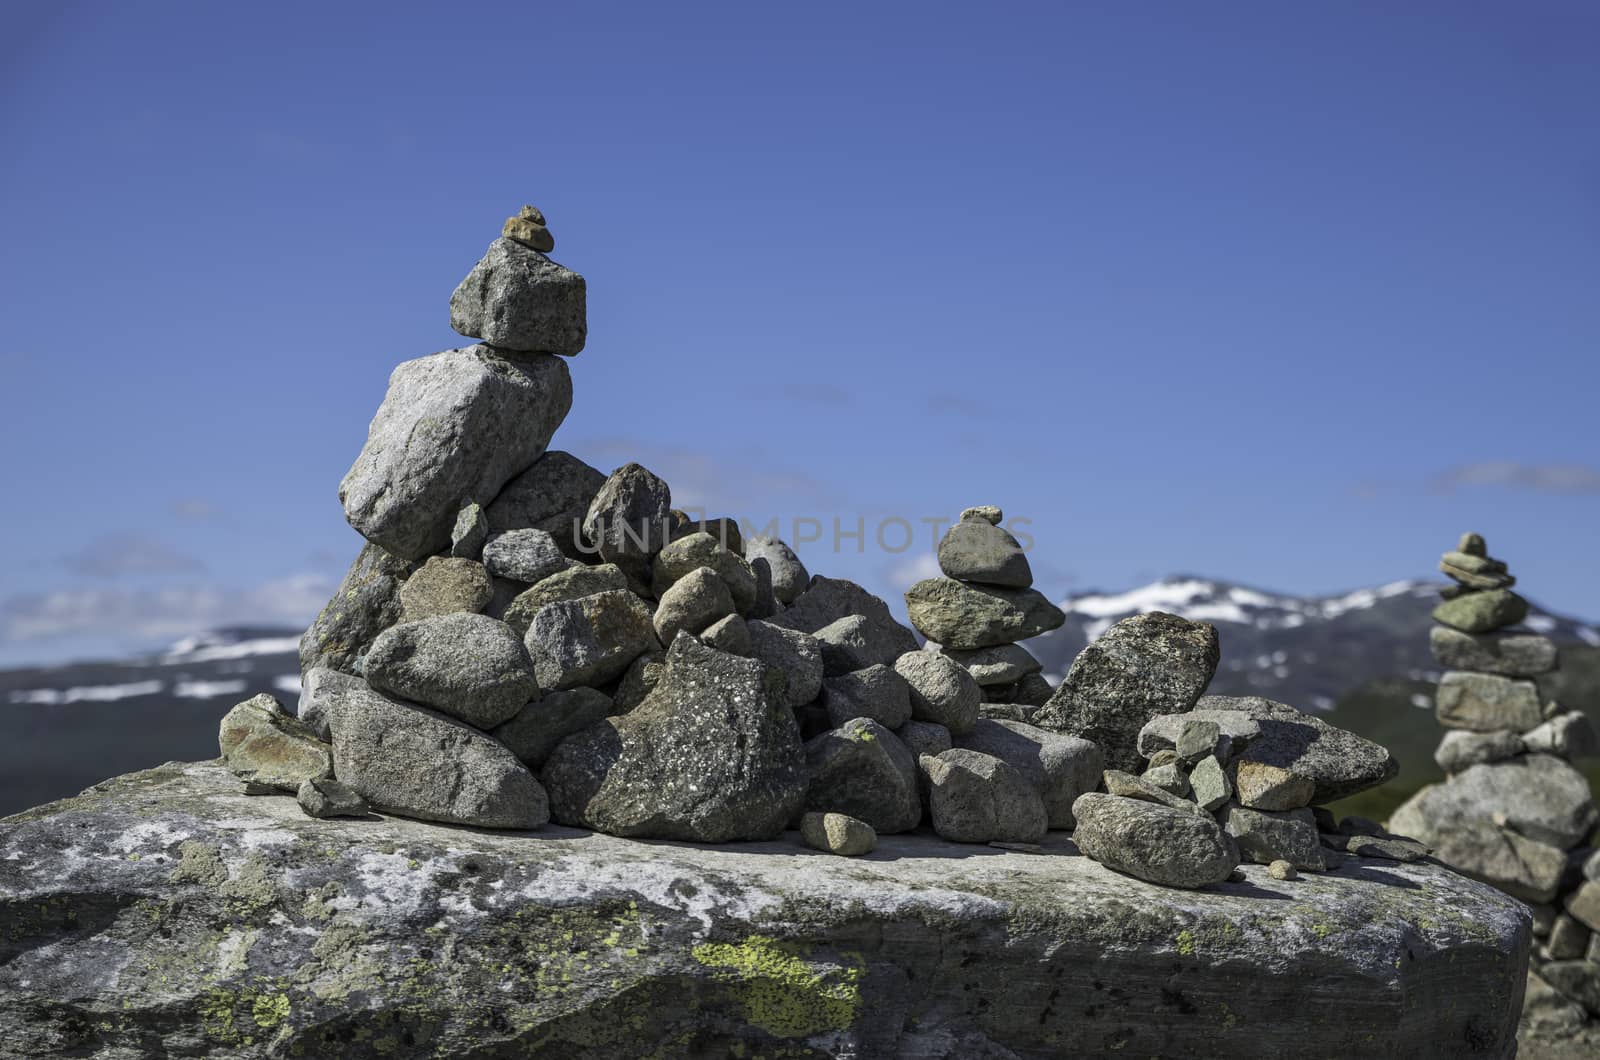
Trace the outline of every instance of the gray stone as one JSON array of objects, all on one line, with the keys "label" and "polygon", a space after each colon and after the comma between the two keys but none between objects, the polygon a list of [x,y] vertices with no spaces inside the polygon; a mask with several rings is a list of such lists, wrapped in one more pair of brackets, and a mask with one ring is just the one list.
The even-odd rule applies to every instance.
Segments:
[{"label": "gray stone", "polygon": [[1220,656],[1216,629],[1209,624],[1192,622],[1159,611],[1122,619],[1077,656],[1061,686],[1035,717],[1036,724],[1091,739],[1102,747],[1108,766],[1132,772],[1139,768],[1138,735],[1147,722],[1158,715],[1188,712],[1209,684]]},{"label": "gray stone", "polygon": [[260,694],[233,707],[222,719],[219,729],[219,747],[228,767],[240,779],[292,793],[307,779],[332,775],[331,747],[296,717],[288,713],[275,698],[267,694]]},{"label": "gray stone", "polygon": [[532,663],[521,641],[508,625],[482,615],[462,613],[402,623],[384,632],[374,643],[366,662],[366,678],[373,689],[429,706],[484,730],[490,729],[512,718],[539,690]]},{"label": "gray stone", "polygon": [[1304,808],[1283,812],[1273,812],[1253,809],[1230,803],[1221,813],[1221,823],[1229,835],[1233,836],[1244,859],[1262,864],[1282,859],[1291,862],[1297,869],[1322,872],[1328,869],[1320,837],[1311,810]]},{"label": "gray stone", "polygon": [[[1384,867],[1384,882],[1338,874],[1296,882],[1292,901],[1270,900],[1248,885],[1188,893],[1139,882],[1075,854],[1067,837],[1047,836],[1043,855],[951,844],[925,834],[882,837],[874,856],[848,863],[802,853],[796,837],[727,849],[636,842],[553,827],[535,839],[392,819],[324,821],[307,818],[289,798],[245,800],[226,771],[207,763],[166,765],[0,823],[0,899],[7,911],[6,961],[0,964],[0,1042],[34,1056],[304,1058],[486,1057],[539,1053],[576,1057],[704,1056],[1023,1057],[1114,1055],[1144,1057],[1507,1057],[1512,1054],[1528,947],[1527,915],[1515,901],[1430,863]],[[254,940],[246,960],[228,960],[241,933]],[[101,925],[94,910],[120,909],[114,923]]]},{"label": "gray stone", "polygon": [[582,276],[545,257],[543,253],[503,236],[494,242],[453,293],[450,301],[451,327],[459,333],[505,350],[574,356],[583,349],[586,339],[586,285]]},{"label": "gray stone", "polygon": [[1474,532],[1467,532],[1461,536],[1457,547],[1457,551],[1468,555],[1480,557],[1487,557],[1487,548],[1485,540],[1482,535]]},{"label": "gray stone", "polygon": [[1014,684],[1029,674],[1038,674],[1042,665],[1028,650],[1017,644],[1005,644],[966,652],[942,647],[941,652],[966,669],[978,685],[985,687]]},{"label": "gray stone", "polygon": [[1527,749],[1522,736],[1514,732],[1498,731],[1480,733],[1457,729],[1446,732],[1434,754],[1437,765],[1447,773],[1458,773],[1475,764],[1499,761],[1524,753]]},{"label": "gray stone", "polygon": [[1297,878],[1297,871],[1294,865],[1286,860],[1279,859],[1271,862],[1268,866],[1267,871],[1270,878],[1281,881],[1293,880]]},{"label": "gray stone", "polygon": [[912,720],[906,722],[896,730],[896,734],[911,753],[914,760],[918,760],[924,755],[936,756],[954,746],[951,734],[944,726],[935,723]]},{"label": "gray stone", "polygon": [[362,817],[368,814],[367,802],[355,791],[339,781],[326,777],[306,779],[297,790],[297,802],[307,815],[321,819],[336,817]]},{"label": "gray stone", "polygon": [[941,571],[950,578],[1004,587],[1026,589],[1032,584],[1032,573],[1026,554],[1015,538],[1003,528],[981,517],[959,520],[945,534],[938,545],[937,556]]},{"label": "gray stone", "polygon": [[549,532],[568,557],[583,559],[589,552],[582,533],[582,524],[591,503],[606,479],[606,475],[564,451],[554,450],[545,453],[525,471],[509,482],[485,511],[491,533],[531,528]]},{"label": "gray stone", "polygon": [[[1330,803],[1384,783],[1398,774],[1399,765],[1386,748],[1289,706],[1258,697],[1232,697],[1210,696],[1201,699],[1193,715],[1219,721],[1220,712],[1241,712],[1255,721],[1261,732],[1236,753],[1235,762],[1254,761],[1279,767],[1314,781],[1313,804]],[[1224,733],[1228,733],[1230,722],[1224,717],[1221,722]]]},{"label": "gray stone", "polygon": [[652,576],[652,590],[658,598],[663,598],[672,585],[696,569],[709,568],[725,583],[738,614],[747,614],[754,608],[757,592],[755,575],[747,562],[736,553],[723,547],[717,538],[707,533],[693,533],[671,542],[655,557]]},{"label": "gray stone", "polygon": [[487,734],[442,713],[367,690],[352,690],[337,697],[332,714],[334,775],[378,810],[420,819],[487,828],[536,829],[550,819],[545,791],[507,747]]},{"label": "gray stone", "polygon": [[1000,507],[989,505],[968,507],[959,514],[959,519],[963,521],[970,519],[980,519],[996,525],[1000,524],[1003,519],[1003,512]]},{"label": "gray stone", "polygon": [[297,708],[297,717],[319,740],[328,741],[331,737],[328,717],[333,699],[342,692],[351,688],[364,687],[365,683],[361,678],[323,666],[319,666],[303,673],[301,679],[301,691]]},{"label": "gray stone", "polygon": [[1584,879],[1595,881],[1600,881],[1600,848],[1585,857],[1581,867],[1581,874]]},{"label": "gray stone", "polygon": [[[1474,591],[1507,589],[1516,584],[1516,578],[1503,571],[1497,572],[1489,569],[1473,570],[1451,563],[1449,557],[1469,558],[1457,553],[1447,553],[1439,566],[1439,570],[1465,588]],[[1472,561],[1480,564],[1485,561],[1476,559]]]},{"label": "gray stone", "polygon": [[1561,994],[1579,1003],[1592,1014],[1600,1014],[1600,965],[1584,959],[1553,961],[1539,968],[1539,975]]},{"label": "gray stone", "polygon": [[349,568],[332,597],[302,637],[298,648],[302,672],[322,666],[350,674],[359,674],[362,661],[372,641],[382,631],[401,619],[400,589],[410,571],[410,564],[367,542]]},{"label": "gray stone", "polygon": [[1226,881],[1241,859],[1236,845],[1209,815],[1176,809],[1154,803],[1102,793],[1086,793],[1076,800],[1073,811],[1078,823],[1073,838],[1082,853],[1114,871],[1166,887],[1197,889]]},{"label": "gray stone", "polygon": [[573,567],[575,562],[562,552],[555,538],[546,531],[538,529],[523,529],[497,533],[489,538],[483,549],[483,563],[491,575],[533,585],[559,572]]},{"label": "gray stone", "polygon": [[767,562],[771,575],[773,592],[777,600],[786,605],[791,604],[808,586],[810,576],[805,567],[794,552],[785,542],[773,537],[762,535],[755,535],[743,541],[743,557],[753,565],[757,559],[763,559]]},{"label": "gray stone", "polygon": [[779,695],[779,700],[794,709],[811,702],[820,694],[824,677],[824,663],[820,644],[808,634],[754,619],[746,624],[751,640],[751,654],[771,669],[785,676],[786,688]]},{"label": "gray stone", "polygon": [[1179,761],[1186,765],[1192,765],[1208,756],[1217,756],[1222,735],[1219,723],[1212,719],[1190,718],[1183,722],[1174,744],[1174,751]]},{"label": "gray stone", "polygon": [[911,693],[906,680],[891,667],[878,664],[861,670],[827,678],[823,681],[823,701],[831,728],[841,728],[854,718],[867,718],[891,729],[898,729],[912,717]]},{"label": "gray stone", "polygon": [[929,651],[916,651],[903,654],[894,661],[894,668],[910,686],[912,717],[943,725],[956,737],[969,732],[977,720],[982,695],[977,683],[965,669],[951,659]]},{"label": "gray stone", "polygon": [[458,558],[479,560],[489,533],[488,521],[480,504],[469,502],[461,508],[451,534],[450,556]]},{"label": "gray stone", "polygon": [[968,732],[959,736],[959,745],[999,758],[1019,770],[1038,791],[1044,804],[1050,829],[1072,829],[1076,823],[1072,815],[1072,805],[1079,795],[1098,787],[1104,766],[1102,753],[1092,742],[1042,729],[1019,721],[979,719]]},{"label": "gray stone", "polygon": [[919,761],[928,779],[930,816],[936,833],[950,841],[973,843],[997,841],[1030,843],[1040,840],[1048,829],[1047,813],[1037,790],[1017,769],[1001,759],[966,748],[954,748],[937,756],[927,756]]},{"label": "gray stone", "polygon": [[1442,602],[1432,611],[1432,617],[1437,621],[1466,633],[1480,634],[1487,633],[1521,622],[1528,614],[1528,602],[1509,588],[1478,592],[1468,592]]},{"label": "gray stone", "polygon": [[1552,960],[1568,960],[1585,958],[1591,937],[1591,929],[1569,915],[1561,914],[1553,923],[1546,948]]},{"label": "gray stone", "polygon": [[627,591],[610,590],[571,600],[558,601],[545,605],[534,616],[524,640],[541,689],[552,690],[601,685],[619,677],[639,655],[660,647],[654,632],[652,614],[640,599]]},{"label": "gray stone", "polygon": [[900,654],[900,640],[884,627],[861,615],[851,615],[840,619],[817,630],[813,635],[822,653],[825,672],[829,677],[880,664],[893,665]]},{"label": "gray stone", "polygon": [[1565,904],[1568,913],[1593,931],[1600,932],[1600,882],[1587,880],[1572,893],[1567,896]]},{"label": "gray stone", "polygon": [[1523,739],[1528,752],[1549,754],[1568,759],[1592,758],[1598,751],[1595,729],[1588,716],[1580,711],[1568,711],[1556,715],[1524,734]]},{"label": "gray stone", "polygon": [[809,585],[785,610],[769,619],[775,624],[813,634],[841,618],[857,615],[868,620],[880,640],[893,648],[892,655],[885,649],[886,657],[873,660],[892,664],[899,655],[920,648],[915,635],[894,618],[885,602],[854,583],[846,580],[814,576]]},{"label": "gray stone", "polygon": [[719,517],[695,519],[684,512],[682,525],[675,528],[670,538],[671,542],[698,533],[705,533],[714,538],[720,547],[737,555],[743,555],[743,538],[737,519],[730,517]]},{"label": "gray stone", "polygon": [[575,689],[550,692],[527,704],[512,718],[494,729],[492,735],[512,750],[518,759],[533,770],[540,769],[563,740],[607,718],[613,711],[613,700],[603,693],[591,688]]},{"label": "gray stone", "polygon": [[737,615],[728,615],[708,626],[700,635],[700,639],[710,647],[732,654],[748,657],[752,656],[752,642],[747,623]]},{"label": "gray stone", "polygon": [[1446,668],[1497,674],[1510,677],[1533,677],[1555,670],[1560,659],[1555,643],[1547,637],[1528,634],[1473,635],[1442,625],[1434,625],[1430,632],[1430,645],[1434,659]]},{"label": "gray stone", "polygon": [[[503,578],[491,577],[491,599],[479,612],[497,620],[505,621],[505,615],[518,596],[532,587],[528,584]],[[525,628],[516,631],[520,637],[525,634]]]},{"label": "gray stone", "polygon": [[[1556,896],[1567,862],[1564,850],[1548,843],[1526,837],[1494,823],[1489,813],[1451,783],[1426,786],[1393,813],[1388,822],[1389,831],[1416,839],[1433,850],[1437,859],[1462,873],[1531,903],[1548,903]],[[1473,769],[1493,768],[1474,765]]]},{"label": "gray stone", "polygon": [[1143,780],[1181,798],[1187,798],[1191,792],[1191,786],[1188,778],[1179,763],[1173,762],[1160,765],[1153,765],[1142,774]]},{"label": "gray stone", "polygon": [[755,619],[768,619],[783,610],[783,605],[777,601],[773,591],[772,570],[768,560],[760,557],[748,561],[755,579],[756,591],[756,601],[745,617]]},{"label": "gray stone", "polygon": [[469,498],[494,497],[505,484],[536,461],[571,406],[572,388],[566,364],[558,358],[545,355],[506,359],[484,345],[443,352],[400,364],[391,375],[388,392],[371,424],[366,444],[340,486],[340,497],[349,523],[364,536],[402,559],[415,560],[448,548],[459,507]]},{"label": "gray stone", "polygon": [[518,594],[504,611],[503,620],[521,635],[525,636],[534,616],[547,604],[567,600],[573,600],[611,590],[627,590],[629,583],[625,573],[614,564],[603,564],[592,567],[579,565],[567,568],[547,577]]},{"label": "gray stone", "polygon": [[904,744],[890,730],[869,719],[859,718],[815,737],[805,743],[806,769],[810,777],[805,806],[811,811],[844,813],[869,823],[880,836],[911,830],[922,820],[922,805],[918,783],[918,768]]},{"label": "gray stone", "polygon": [[1234,783],[1239,803],[1246,808],[1270,811],[1287,811],[1309,806],[1316,791],[1316,782],[1311,778],[1267,762],[1245,759],[1239,763],[1235,772]]},{"label": "gray stone", "polygon": [[695,635],[716,621],[735,612],[735,604],[722,580],[710,567],[700,567],[677,579],[662,595],[654,616],[654,629],[661,643],[670,644],[680,630]]},{"label": "gray stone", "polygon": [[[1162,751],[1171,751],[1176,761],[1176,742],[1193,721],[1208,721],[1217,725],[1219,731],[1217,751],[1225,750],[1230,754],[1243,749],[1248,743],[1261,735],[1261,725],[1250,714],[1243,711],[1207,710],[1203,716],[1197,712],[1182,714],[1160,715],[1151,719],[1140,729],[1136,745],[1139,754],[1149,760]],[[1221,754],[1216,754],[1220,762],[1225,757]]]},{"label": "gray stone", "polygon": [[1011,702],[1020,706],[1033,709],[1041,708],[1049,701],[1055,690],[1041,673],[1026,674],[1018,680],[1011,698]]},{"label": "gray stone", "polygon": [[[1519,1038],[1520,1056],[1530,1052],[1533,1042],[1541,1038],[1550,1038],[1561,1043],[1563,1047],[1572,1047],[1574,1036],[1582,1033],[1589,1019],[1583,1006],[1567,998],[1546,983],[1530,970],[1527,979]],[[1551,1056],[1562,1056],[1561,1052],[1551,1052]]]},{"label": "gray stone", "polygon": [[871,852],[877,844],[877,833],[865,822],[844,814],[811,812],[803,815],[800,829],[804,842],[814,849],[842,856],[861,856]]},{"label": "gray stone", "polygon": [[916,583],[904,594],[912,626],[945,648],[972,650],[1019,641],[1059,628],[1065,620],[1064,613],[1036,590],[967,584],[947,578],[933,578]]},{"label": "gray stone", "polygon": [[490,576],[483,564],[475,560],[445,556],[431,557],[398,588],[402,612],[397,621],[413,621],[453,613],[480,613],[489,605],[494,594]]},{"label": "gray stone", "polygon": [[1106,770],[1103,775],[1103,782],[1108,793],[1120,797],[1155,803],[1176,810],[1197,814],[1206,813],[1197,804],[1141,777],[1118,770]]},{"label": "gray stone", "polygon": [[807,789],[798,728],[791,710],[770,697],[762,664],[713,650],[682,633],[670,645],[662,678],[643,703],[625,716],[609,718],[561,742],[540,773],[551,795],[552,811],[558,821],[623,836],[713,842],[774,838],[799,811]]},{"label": "gray stone", "polygon": [[1219,810],[1233,795],[1232,784],[1218,759],[1213,756],[1201,760],[1192,770],[1189,776],[1193,800],[1204,809],[1213,812]]},{"label": "gray stone", "polygon": [[1533,681],[1511,679],[1495,675],[1454,671],[1444,674],[1440,681],[1436,698],[1436,718],[1441,726],[1483,732],[1501,729],[1524,732],[1538,725],[1542,719],[1542,707],[1537,685]]},{"label": "gray stone", "polygon": [[642,581],[647,580],[651,560],[665,545],[670,534],[671,491],[666,483],[636,462],[616,469],[601,486],[591,503],[582,523],[583,536],[605,561],[614,563],[630,576]]},{"label": "gray stone", "polygon": [[1472,766],[1438,788],[1436,812],[1454,813],[1461,819],[1503,814],[1505,826],[1522,835],[1567,850],[1585,839],[1599,819],[1585,776],[1563,760],[1547,755],[1531,754],[1504,761]]},{"label": "gray stone", "polygon": [[665,668],[665,651],[649,651],[635,659],[629,666],[614,692],[612,713],[618,715],[627,714],[641,704],[658,683]]}]

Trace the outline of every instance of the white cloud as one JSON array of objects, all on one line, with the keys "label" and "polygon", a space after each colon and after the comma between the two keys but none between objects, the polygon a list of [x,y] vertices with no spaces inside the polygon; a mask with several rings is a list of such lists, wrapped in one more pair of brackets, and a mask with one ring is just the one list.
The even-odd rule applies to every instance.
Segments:
[{"label": "white cloud", "polygon": [[179,551],[157,539],[137,533],[122,533],[96,538],[80,549],[62,557],[62,563],[76,574],[100,578],[116,578],[128,576],[186,574],[204,570],[204,564],[194,557]]},{"label": "white cloud", "polygon": [[925,551],[906,555],[897,562],[885,568],[882,574],[884,580],[896,594],[902,593],[912,585],[925,579],[940,577],[942,573],[936,555],[932,552]]},{"label": "white cloud", "polygon": [[1440,492],[1451,492],[1464,487],[1498,486],[1562,495],[1600,495],[1600,469],[1585,465],[1564,463],[1530,464],[1507,460],[1500,460],[1463,465],[1452,468],[1435,477],[1433,485]]},{"label": "white cloud", "polygon": [[0,641],[35,641],[66,637],[109,634],[142,638],[175,637],[226,625],[298,625],[308,623],[333,593],[337,580],[323,574],[302,573],[244,588],[210,585],[172,586],[144,589],[95,587],[16,596],[0,601]]}]

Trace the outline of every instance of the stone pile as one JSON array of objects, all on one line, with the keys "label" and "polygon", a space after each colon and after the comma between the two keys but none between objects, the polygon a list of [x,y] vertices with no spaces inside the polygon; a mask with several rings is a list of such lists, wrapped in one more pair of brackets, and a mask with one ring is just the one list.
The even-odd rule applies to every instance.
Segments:
[{"label": "stone pile", "polygon": [[1465,874],[1499,888],[1531,905],[1537,939],[1528,1015],[1547,1030],[1573,1029],[1600,1012],[1600,855],[1590,846],[1600,816],[1585,776],[1569,763],[1600,752],[1592,722],[1581,711],[1567,710],[1544,696],[1536,679],[1559,668],[1559,651],[1550,639],[1518,625],[1528,614],[1528,603],[1511,589],[1515,582],[1505,563],[1489,556],[1483,537],[1469,532],[1442,559],[1439,569],[1456,583],[1443,589],[1430,636],[1433,655],[1443,668],[1434,707],[1437,721],[1447,730],[1434,756],[1447,781],[1424,788],[1392,815],[1389,827],[1433,846],[1441,860]]}]

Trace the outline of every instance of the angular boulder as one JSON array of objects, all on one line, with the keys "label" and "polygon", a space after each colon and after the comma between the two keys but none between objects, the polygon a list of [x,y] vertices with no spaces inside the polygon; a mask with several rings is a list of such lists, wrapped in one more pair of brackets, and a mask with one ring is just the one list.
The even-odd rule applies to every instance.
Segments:
[{"label": "angular boulder", "polygon": [[881,836],[910,830],[920,822],[922,815],[917,766],[908,749],[892,731],[869,719],[859,718],[810,739],[805,745],[805,765],[809,781],[804,805],[810,811],[843,813],[866,822]]},{"label": "angular boulder", "polygon": [[1096,789],[1104,769],[1103,755],[1093,742],[1019,722],[1006,720],[980,719],[966,732],[954,738],[945,730],[944,741],[956,740],[961,746],[999,758],[1019,770],[1038,791],[1045,807],[1049,827],[1053,829],[1072,829],[1076,822],[1072,815],[1072,806],[1078,796]]},{"label": "angular boulder", "polygon": [[1441,851],[1440,834],[1456,824],[1464,826],[1470,821],[1499,815],[1506,830],[1564,850],[1577,845],[1600,823],[1600,818],[1584,775],[1561,759],[1541,754],[1528,754],[1498,762],[1474,765],[1451,778],[1450,783],[1426,787],[1400,809],[1391,821],[1391,830],[1414,837]]},{"label": "angular boulder", "polygon": [[876,640],[885,644],[885,654],[892,648],[893,654],[875,661],[890,663],[901,654],[920,648],[915,634],[896,620],[883,600],[849,580],[813,576],[807,588],[783,611],[767,620],[773,624],[813,634],[842,618],[860,616],[868,621],[876,634]]},{"label": "angular boulder", "polygon": [[586,546],[582,532],[582,523],[593,500],[608,476],[568,453],[552,449],[536,460],[531,467],[510,481],[485,509],[490,533],[496,533],[529,528],[542,530],[552,535],[564,553],[573,558],[583,558]]},{"label": "angular boulder", "polygon": [[677,539],[666,545],[654,559],[652,567],[652,590],[659,599],[678,581],[698,568],[710,568],[725,585],[739,614],[749,614],[756,602],[756,578],[748,563],[735,552],[723,547],[718,538],[708,533],[698,532]]},{"label": "angular boulder", "polygon": [[1516,680],[1496,675],[1455,671],[1444,674],[1440,680],[1436,697],[1436,718],[1440,725],[1447,728],[1486,732],[1504,729],[1520,733],[1536,727],[1544,718],[1537,684],[1530,680]]},{"label": "angular boulder", "polygon": [[766,560],[770,573],[773,593],[777,600],[786,605],[792,603],[808,586],[810,576],[805,567],[791,548],[784,542],[774,537],[759,535],[753,535],[743,540],[743,556],[752,566],[757,559]]},{"label": "angular boulder", "polygon": [[969,732],[978,719],[979,707],[983,697],[979,685],[967,671],[953,660],[932,652],[918,651],[903,654],[894,661],[894,667],[910,687],[912,716],[920,720],[943,725],[956,737]]},{"label": "angular boulder", "polygon": [[1447,773],[1456,773],[1476,764],[1499,761],[1524,753],[1527,749],[1522,736],[1515,732],[1497,731],[1480,733],[1457,729],[1446,732],[1435,752],[1435,763]]},{"label": "angular boulder", "polygon": [[593,688],[577,688],[551,692],[527,704],[512,718],[494,729],[492,735],[512,750],[519,760],[533,769],[540,769],[562,740],[599,722],[612,714],[613,699]]},{"label": "angular boulder", "polygon": [[1147,882],[1175,888],[1197,889],[1225,882],[1239,863],[1239,852],[1234,843],[1209,815],[1193,813],[1149,802],[1102,793],[1088,793],[1077,798],[1072,811],[1078,823],[1072,839],[1084,854],[1110,869]]},{"label": "angular boulder", "polygon": [[334,594],[300,639],[299,654],[302,672],[323,666],[346,673],[358,674],[367,649],[379,633],[400,620],[402,612],[400,594],[411,568],[408,562],[387,552],[378,545],[366,543],[347,571]]},{"label": "angular boulder", "polygon": [[941,653],[950,658],[968,671],[979,685],[985,687],[1013,684],[1030,674],[1037,674],[1043,666],[1028,650],[1017,644],[1005,644],[987,648],[964,651],[946,648],[941,649]]},{"label": "angular boulder", "polygon": [[1254,809],[1232,803],[1221,812],[1220,820],[1225,831],[1235,839],[1242,857],[1260,864],[1270,864],[1275,861],[1287,861],[1297,869],[1321,872],[1327,869],[1326,859],[1314,816],[1309,808],[1278,812]]},{"label": "angular boulder", "polygon": [[573,600],[611,590],[626,590],[629,586],[628,578],[621,569],[613,564],[601,564],[593,567],[578,565],[570,567],[551,575],[518,593],[505,609],[502,618],[518,634],[525,637],[533,618],[546,604],[568,600]]},{"label": "angular boulder", "polygon": [[238,704],[225,715],[220,724],[219,743],[222,755],[228,766],[240,779],[294,793],[305,780],[332,775],[331,749],[311,728],[289,713],[271,695],[261,694]]},{"label": "angular boulder", "polygon": [[456,332],[505,350],[574,356],[582,350],[586,341],[586,283],[582,276],[547,258],[544,254],[511,238],[497,238],[457,288],[450,299],[450,324]]},{"label": "angular boulder", "polygon": [[435,556],[428,559],[399,588],[401,611],[398,621],[414,621],[446,614],[482,612],[492,601],[494,594],[492,579],[482,563],[473,559],[449,556]]},{"label": "angular boulder", "polygon": [[1020,771],[998,758],[965,748],[954,748],[936,756],[924,757],[919,763],[927,778],[930,817],[936,833],[949,841],[971,843],[1004,842],[1036,843],[1048,829],[1047,815],[1038,791]]},{"label": "angular boulder", "polygon": [[635,658],[659,646],[653,628],[653,615],[639,598],[626,590],[610,590],[574,599],[558,601],[545,605],[535,614],[523,639],[541,689],[556,690],[604,684],[622,675]]},{"label": "angular boulder", "polygon": [[710,567],[701,567],[689,572],[671,584],[659,601],[653,620],[656,636],[663,644],[670,644],[679,631],[696,635],[719,619],[734,614],[735,604],[725,584]]},{"label": "angular boulder", "polygon": [[809,634],[763,621],[753,620],[746,624],[751,640],[751,655],[784,677],[784,689],[777,694],[785,705],[796,708],[815,700],[821,691],[825,670],[820,644]]},{"label": "angular boulder", "polygon": [[890,729],[898,729],[912,717],[911,693],[906,681],[895,669],[878,663],[868,668],[825,679],[823,683],[823,704],[832,727],[837,728],[856,718],[868,718]]},{"label": "angular boulder", "polygon": [[614,563],[643,584],[647,579],[651,560],[667,543],[671,530],[671,490],[665,482],[637,463],[629,463],[615,470],[604,482],[593,498],[583,520],[582,529],[585,540],[607,562]]},{"label": "angular boulder", "polygon": [[508,625],[481,614],[448,614],[393,626],[375,641],[366,661],[366,678],[373,689],[434,708],[481,729],[490,729],[514,717],[539,691],[534,668],[521,641]]},{"label": "angular boulder", "polygon": [[973,650],[1016,642],[1059,628],[1065,620],[1065,614],[1038,591],[1027,588],[1009,588],[962,583],[949,578],[934,578],[920,581],[906,591],[905,597],[911,624],[927,637],[944,647],[960,650]]},{"label": "angular boulder", "polygon": [[532,585],[573,566],[575,562],[562,552],[555,537],[546,531],[532,528],[497,533],[489,537],[483,549],[483,563],[490,574],[496,577]]},{"label": "angular boulder", "polygon": [[1468,634],[1485,634],[1521,622],[1528,614],[1528,602],[1509,588],[1480,592],[1466,592],[1440,603],[1431,614],[1436,621]]}]

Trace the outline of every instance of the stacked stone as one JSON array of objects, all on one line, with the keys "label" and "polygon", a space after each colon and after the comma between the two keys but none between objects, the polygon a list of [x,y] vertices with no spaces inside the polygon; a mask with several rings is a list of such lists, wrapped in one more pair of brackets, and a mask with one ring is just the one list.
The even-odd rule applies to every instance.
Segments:
[{"label": "stacked stone", "polygon": [[1527,1014],[1541,1030],[1573,1030],[1600,1011],[1600,858],[1588,846],[1600,817],[1586,779],[1569,761],[1595,754],[1600,746],[1588,717],[1544,698],[1536,679],[1559,668],[1559,649],[1550,639],[1516,626],[1527,616],[1528,602],[1511,590],[1515,582],[1505,563],[1489,556],[1483,537],[1469,532],[1442,559],[1439,569],[1455,582],[1443,590],[1430,637],[1433,656],[1447,671],[1440,677],[1435,714],[1446,731],[1434,757],[1448,779],[1423,789],[1394,813],[1389,826],[1433,846],[1444,863],[1530,903],[1539,944],[1535,951]]}]

